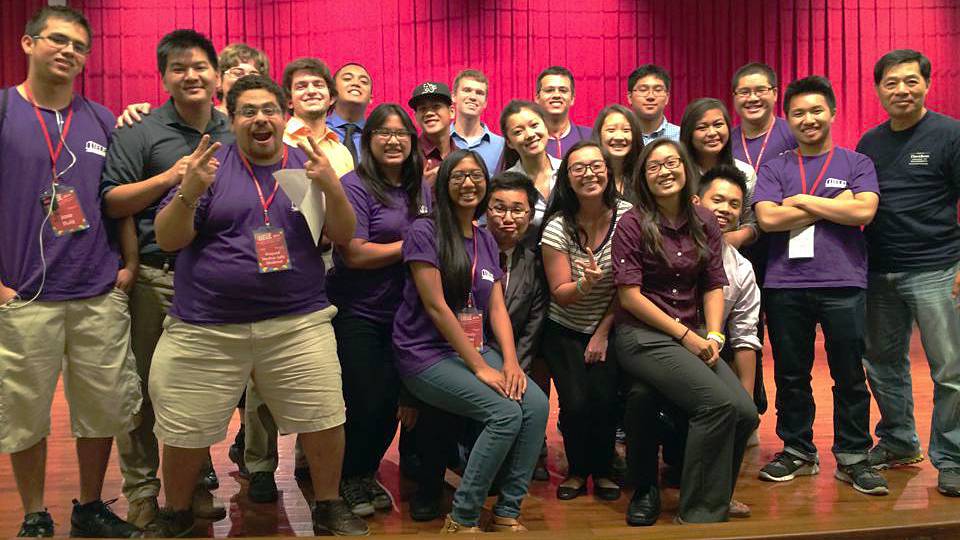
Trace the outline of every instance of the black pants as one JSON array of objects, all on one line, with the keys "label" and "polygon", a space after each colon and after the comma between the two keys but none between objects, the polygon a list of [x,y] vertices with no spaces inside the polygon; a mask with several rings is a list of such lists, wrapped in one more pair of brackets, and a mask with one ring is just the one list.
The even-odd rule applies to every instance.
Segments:
[{"label": "black pants", "polygon": [[830,373],[833,380],[833,415],[834,437],[833,451],[841,465],[863,461],[872,444],[869,428],[870,400],[862,360],[865,343],[865,290],[851,287],[840,288],[764,289],[767,300],[767,323],[774,359],[774,370],[776,386],[777,432],[787,452],[809,460],[817,459],[817,449],[813,442],[813,424],[816,410],[811,385],[817,322],[821,325]]},{"label": "black pants", "polygon": [[343,395],[346,406],[345,447],[342,477],[348,478],[375,473],[396,432],[398,422],[396,417],[399,391],[401,384],[394,362],[392,343],[392,324],[377,323],[342,311],[333,320],[342,374]]},{"label": "black pants", "polygon": [[[649,405],[642,405],[643,387],[632,387],[627,411],[628,459],[632,476],[640,482],[656,482],[656,446],[650,451],[640,430],[653,431],[648,436],[657,438],[656,430],[649,427],[655,423],[656,400],[663,399],[663,408],[675,411],[687,420],[688,432],[684,455],[679,511],[680,518],[689,522],[713,522],[726,520],[729,506],[741,465],[747,439],[759,422],[755,405],[726,362],[718,362],[711,368],[668,335],[645,326],[622,325],[617,328],[615,339],[617,357],[624,372],[648,387]],[[631,447],[639,442],[639,454]]]},{"label": "black pants", "polygon": [[560,421],[570,476],[609,478],[611,461],[614,453],[617,407],[618,371],[613,345],[607,347],[606,361],[588,364],[584,360],[584,353],[591,336],[566,328],[549,319],[545,325],[542,344],[544,356],[557,389],[560,407]]}]

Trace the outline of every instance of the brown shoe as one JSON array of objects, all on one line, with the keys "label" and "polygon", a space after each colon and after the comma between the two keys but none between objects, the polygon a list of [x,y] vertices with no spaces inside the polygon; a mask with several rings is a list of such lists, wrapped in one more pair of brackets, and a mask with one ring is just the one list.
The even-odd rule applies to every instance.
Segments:
[{"label": "brown shoe", "polygon": [[138,528],[143,529],[156,518],[159,508],[156,496],[148,496],[136,499],[130,502],[126,521]]},{"label": "brown shoe", "polygon": [[446,517],[444,524],[440,532],[441,534],[462,533],[481,533],[483,532],[480,527],[476,526],[470,527],[463,525],[453,520],[449,513]]},{"label": "brown shoe", "polygon": [[192,511],[195,518],[210,520],[220,520],[225,518],[227,514],[225,507],[218,502],[211,492],[198,486],[193,492],[192,507]]},{"label": "brown shoe", "polygon": [[519,520],[519,518],[510,518],[494,515],[493,519],[490,523],[488,529],[489,532],[518,532],[516,533],[528,532],[528,530]]},{"label": "brown shoe", "polygon": [[749,506],[739,501],[732,499],[729,504],[729,509],[728,513],[729,517],[734,518],[747,518],[751,516],[751,510]]}]

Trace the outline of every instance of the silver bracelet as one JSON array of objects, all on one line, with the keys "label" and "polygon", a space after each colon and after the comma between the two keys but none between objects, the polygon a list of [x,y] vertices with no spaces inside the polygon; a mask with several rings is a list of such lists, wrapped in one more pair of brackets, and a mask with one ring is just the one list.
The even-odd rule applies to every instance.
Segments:
[{"label": "silver bracelet", "polygon": [[198,199],[192,203],[188,202],[182,191],[182,187],[178,187],[176,196],[178,200],[188,208],[195,211],[198,207],[199,199]]}]

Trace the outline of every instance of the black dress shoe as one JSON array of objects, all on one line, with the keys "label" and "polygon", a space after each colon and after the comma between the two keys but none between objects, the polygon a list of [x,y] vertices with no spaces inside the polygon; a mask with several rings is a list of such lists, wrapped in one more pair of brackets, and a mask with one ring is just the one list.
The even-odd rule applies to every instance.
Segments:
[{"label": "black dress shoe", "polygon": [[442,517],[441,506],[441,501],[439,496],[434,497],[415,494],[410,501],[409,508],[410,515],[413,520],[419,522],[431,521]]},{"label": "black dress shoe", "polygon": [[656,486],[651,486],[645,489],[639,487],[634,493],[628,506],[626,517],[627,524],[631,526],[649,526],[654,524],[660,515],[661,505],[659,490]]},{"label": "black dress shoe", "polygon": [[605,487],[598,486],[595,481],[594,486],[594,496],[605,501],[615,501],[619,499],[621,495],[621,490],[619,486]]},{"label": "black dress shoe", "polygon": [[566,486],[562,484],[557,487],[556,494],[557,499],[562,500],[571,500],[576,498],[581,495],[587,492],[586,480],[584,482],[581,486],[577,487]]}]

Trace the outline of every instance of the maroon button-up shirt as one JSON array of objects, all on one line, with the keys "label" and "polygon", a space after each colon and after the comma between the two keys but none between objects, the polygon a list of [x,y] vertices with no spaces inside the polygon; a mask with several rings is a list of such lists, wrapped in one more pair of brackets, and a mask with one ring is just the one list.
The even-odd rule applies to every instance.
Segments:
[{"label": "maroon button-up shirt", "polygon": [[[642,293],[669,316],[692,328],[703,327],[702,304],[703,293],[728,284],[722,261],[722,232],[713,214],[699,206],[693,208],[704,225],[709,255],[704,261],[698,261],[697,247],[690,233],[687,219],[682,217],[674,225],[661,215],[658,225],[667,262],[645,242],[640,225],[642,209],[635,207],[622,217],[614,233],[612,249],[614,282],[618,286],[640,286]],[[616,324],[641,324],[630,312],[618,305],[615,317]]]},{"label": "maroon button-up shirt", "polygon": [[435,146],[425,135],[420,135],[418,143],[418,148],[424,161],[424,169],[428,170],[439,166],[443,159],[458,148],[452,136],[450,138],[450,146],[448,154],[442,156],[440,146]]}]

